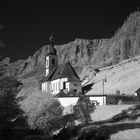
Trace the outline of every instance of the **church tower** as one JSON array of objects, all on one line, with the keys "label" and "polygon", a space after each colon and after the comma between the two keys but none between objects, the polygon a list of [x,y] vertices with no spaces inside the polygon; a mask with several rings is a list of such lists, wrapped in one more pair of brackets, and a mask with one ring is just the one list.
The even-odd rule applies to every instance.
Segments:
[{"label": "church tower", "polygon": [[47,51],[46,60],[46,76],[48,76],[52,70],[58,66],[58,61],[57,52],[55,48],[54,47],[54,38],[52,34],[49,38],[48,53]]}]

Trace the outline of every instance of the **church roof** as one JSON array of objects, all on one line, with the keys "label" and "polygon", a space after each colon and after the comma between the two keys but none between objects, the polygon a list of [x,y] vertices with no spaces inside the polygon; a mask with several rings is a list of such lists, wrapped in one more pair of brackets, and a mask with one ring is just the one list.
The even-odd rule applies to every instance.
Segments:
[{"label": "church roof", "polygon": [[58,67],[51,71],[51,72],[48,76],[43,78],[42,81],[42,82],[55,80],[58,79],[64,78],[68,78],[68,81],[73,82],[80,82],[80,78],[79,77],[71,65],[70,62],[68,62],[66,63],[58,66]]},{"label": "church roof", "polygon": [[50,73],[48,76],[44,76],[41,80],[40,82],[42,83],[47,81],[51,81],[51,79],[53,75],[56,70],[56,68],[54,68]]},{"label": "church roof", "polygon": [[68,62],[64,64],[63,64],[59,66],[58,66],[56,71],[52,77],[51,80],[53,80],[61,78],[68,78],[68,82],[69,81],[77,82],[81,80],[80,79],[79,77],[69,62]]}]

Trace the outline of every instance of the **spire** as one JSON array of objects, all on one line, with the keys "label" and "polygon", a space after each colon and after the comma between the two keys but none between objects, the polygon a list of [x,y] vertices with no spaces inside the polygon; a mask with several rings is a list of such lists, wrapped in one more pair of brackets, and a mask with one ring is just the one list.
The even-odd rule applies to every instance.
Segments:
[{"label": "spire", "polygon": [[51,33],[50,35],[49,39],[49,43],[47,55],[51,54],[56,55],[56,49],[54,47],[54,37]]},{"label": "spire", "polygon": [[49,39],[49,44],[53,46],[54,46],[54,37],[51,33]]}]

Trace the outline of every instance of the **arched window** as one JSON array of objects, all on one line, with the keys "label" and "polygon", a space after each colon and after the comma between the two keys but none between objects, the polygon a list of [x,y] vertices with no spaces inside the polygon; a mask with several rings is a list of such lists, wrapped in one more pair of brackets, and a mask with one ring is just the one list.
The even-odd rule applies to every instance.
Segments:
[{"label": "arched window", "polygon": [[52,64],[55,65],[55,59],[53,57],[52,62]]},{"label": "arched window", "polygon": [[66,82],[63,82],[63,89],[66,89]]}]

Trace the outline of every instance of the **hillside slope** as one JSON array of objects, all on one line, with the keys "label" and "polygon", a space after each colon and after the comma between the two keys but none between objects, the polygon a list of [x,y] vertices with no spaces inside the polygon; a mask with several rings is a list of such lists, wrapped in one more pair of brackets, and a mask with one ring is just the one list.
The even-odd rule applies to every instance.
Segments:
[{"label": "hillside slope", "polygon": [[131,59],[123,61],[120,63],[116,65],[112,65],[112,66],[101,69],[99,73],[96,74],[96,76],[91,76],[84,81],[83,84],[84,85],[86,85],[93,84],[92,89],[87,93],[88,95],[99,94],[103,94],[103,80],[107,79],[106,80],[106,82],[104,82],[104,94],[116,94],[116,91],[119,90],[120,92],[120,94],[132,95],[133,93],[133,96],[135,92],[139,87],[140,89],[140,58],[138,55],[138,57]]}]

